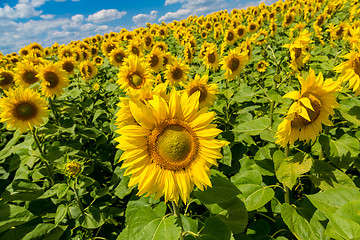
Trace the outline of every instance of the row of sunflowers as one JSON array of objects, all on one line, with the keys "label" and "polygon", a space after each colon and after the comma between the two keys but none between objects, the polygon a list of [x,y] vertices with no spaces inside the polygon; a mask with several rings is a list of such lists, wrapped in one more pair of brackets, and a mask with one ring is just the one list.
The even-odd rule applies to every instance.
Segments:
[{"label": "row of sunflowers", "polygon": [[61,45],[57,43],[45,48],[37,43],[32,43],[13,53],[0,56],[0,239],[279,239],[354,239],[360,236],[359,203],[360,171],[360,129],[360,4],[359,0],[313,1],[290,0],[244,9],[223,10],[204,16],[193,16],[169,23],[152,24],[130,31],[125,29]]}]

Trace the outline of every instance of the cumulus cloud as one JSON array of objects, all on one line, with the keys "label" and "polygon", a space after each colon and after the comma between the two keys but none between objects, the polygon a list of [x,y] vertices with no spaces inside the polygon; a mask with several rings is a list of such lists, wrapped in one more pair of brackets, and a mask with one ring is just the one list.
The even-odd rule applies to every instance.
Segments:
[{"label": "cumulus cloud", "polygon": [[35,16],[39,16],[43,13],[42,12],[41,10],[38,11],[34,9],[37,8],[43,5],[47,0],[19,0],[17,4],[13,7],[11,7],[7,4],[5,4],[3,8],[0,8],[0,18],[11,19],[26,18],[30,18]]},{"label": "cumulus cloud", "polygon": [[184,0],[166,0],[164,5],[167,6],[165,5],[169,5],[177,3],[183,3],[186,1]]},{"label": "cumulus cloud", "polygon": [[87,20],[96,23],[105,22],[117,19],[119,19],[125,15],[126,15],[126,12],[124,11],[119,12],[118,10],[114,9],[103,9],[89,16],[88,16]]},{"label": "cumulus cloud", "polygon": [[182,3],[181,8],[178,10],[174,12],[169,12],[159,18],[159,22],[163,21],[168,22],[175,20],[179,20],[187,17],[191,15],[204,15],[217,11],[222,10],[229,6],[229,3],[225,0],[166,0],[165,5],[167,5],[175,3]]},{"label": "cumulus cloud", "polygon": [[155,21],[157,17],[157,13],[159,13],[155,10],[153,10],[149,13],[151,14],[139,14],[132,17],[133,22],[139,27],[140,26],[142,26],[149,22],[150,23],[154,22]]},{"label": "cumulus cloud", "polygon": [[72,15],[71,19],[74,23],[75,22],[79,23],[83,21],[84,20],[84,16],[81,14],[77,14],[73,16]]},{"label": "cumulus cloud", "polygon": [[40,19],[41,18],[45,20],[49,20],[54,18],[56,16],[52,14],[42,14],[44,15],[40,15]]}]

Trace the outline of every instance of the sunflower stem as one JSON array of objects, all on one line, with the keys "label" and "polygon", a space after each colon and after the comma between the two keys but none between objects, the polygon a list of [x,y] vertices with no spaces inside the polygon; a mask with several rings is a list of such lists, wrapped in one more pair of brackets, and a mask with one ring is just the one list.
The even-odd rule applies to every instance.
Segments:
[{"label": "sunflower stem", "polygon": [[54,115],[55,121],[56,124],[59,125],[59,118],[56,110],[54,105],[53,104],[52,98],[50,96],[49,99],[49,103],[52,111]]},{"label": "sunflower stem", "polygon": [[269,115],[270,119],[270,128],[272,128],[273,124],[273,116],[275,101],[273,100],[271,100],[270,109],[270,117]]},{"label": "sunflower stem", "polygon": [[54,176],[52,171],[49,165],[47,160],[45,158],[45,154],[41,147],[40,142],[38,138],[36,129],[32,130],[31,128],[31,132],[33,136],[33,137],[41,156],[40,155],[40,160],[44,163],[46,168],[51,181],[51,185],[54,185],[55,181],[54,180]]},{"label": "sunflower stem", "polygon": [[77,183],[78,178],[76,177],[74,181],[74,185],[73,190],[75,194],[76,199],[80,209],[83,216],[85,216],[84,208],[78,194]]},{"label": "sunflower stem", "polygon": [[180,211],[178,206],[173,200],[172,202],[173,210],[175,214],[179,221],[181,229],[180,240],[183,240],[184,230],[180,214]]},{"label": "sunflower stem", "polygon": [[[291,204],[290,203],[290,190],[284,183],[284,197],[285,203]],[[284,149],[284,152],[286,159],[289,155],[289,145],[287,144]]]}]

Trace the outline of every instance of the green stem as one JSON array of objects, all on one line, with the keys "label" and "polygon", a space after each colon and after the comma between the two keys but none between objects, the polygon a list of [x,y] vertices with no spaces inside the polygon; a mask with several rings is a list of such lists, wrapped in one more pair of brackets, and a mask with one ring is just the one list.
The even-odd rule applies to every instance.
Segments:
[{"label": "green stem", "polygon": [[49,102],[52,112],[53,112],[56,124],[59,125],[59,118],[56,110],[54,105],[53,104],[52,98],[50,96],[49,98]]},{"label": "green stem", "polygon": [[[284,191],[285,189],[284,197],[285,203],[291,204],[290,203],[290,190],[284,183]],[[286,159],[289,155],[289,145],[286,145],[284,151],[284,152]]]},{"label": "green stem", "polygon": [[271,100],[270,111],[270,117],[269,115],[270,119],[270,128],[272,128],[273,124],[273,115],[274,109],[275,101]]},{"label": "green stem", "polygon": [[180,211],[178,206],[173,200],[172,202],[172,206],[175,214],[179,221],[181,229],[180,240],[183,240],[184,230],[180,214]]},{"label": "green stem", "polygon": [[76,199],[78,203],[80,209],[83,216],[85,216],[85,214],[83,206],[78,194],[77,185],[77,176],[74,181],[74,185],[73,190],[75,194]]},{"label": "green stem", "polygon": [[32,130],[31,128],[31,132],[33,136],[33,137],[41,156],[40,155],[40,160],[44,163],[46,168],[51,181],[51,185],[54,185],[55,181],[54,180],[54,176],[52,171],[49,165],[47,160],[45,158],[45,154],[41,147],[40,142],[38,138],[36,129]]}]

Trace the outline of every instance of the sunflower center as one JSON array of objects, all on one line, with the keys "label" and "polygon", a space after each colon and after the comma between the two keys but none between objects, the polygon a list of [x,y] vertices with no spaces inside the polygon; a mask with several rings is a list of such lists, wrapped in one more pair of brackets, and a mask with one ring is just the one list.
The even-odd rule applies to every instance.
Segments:
[{"label": "sunflower center", "polygon": [[234,38],[234,34],[231,32],[229,32],[227,36],[227,40],[230,41],[232,41]]},{"label": "sunflower center", "polygon": [[108,54],[109,53],[114,49],[115,49],[115,45],[111,44],[109,44],[106,46],[106,50]]},{"label": "sunflower center", "polygon": [[295,54],[295,59],[299,58],[301,55],[302,49],[300,48],[294,48]]},{"label": "sunflower center", "polygon": [[66,165],[66,170],[69,175],[74,177],[80,173],[81,169],[81,165],[79,163],[75,162],[71,162]]},{"label": "sunflower center", "polygon": [[243,35],[244,31],[245,30],[241,28],[239,29],[238,30],[238,35],[241,36]]},{"label": "sunflower center", "polygon": [[82,72],[84,76],[90,76],[92,72],[92,68],[90,66],[86,65],[81,69],[81,73]]},{"label": "sunflower center", "polygon": [[229,63],[229,67],[231,71],[233,71],[237,70],[240,64],[240,62],[238,58],[232,58]]},{"label": "sunflower center", "polygon": [[216,57],[214,53],[212,53],[208,55],[208,59],[209,63],[214,63],[216,61]]},{"label": "sunflower center", "polygon": [[150,66],[153,67],[157,66],[159,61],[158,57],[155,53],[154,56],[153,54],[150,60]]},{"label": "sunflower center", "polygon": [[14,111],[16,118],[23,120],[23,121],[31,119],[36,116],[38,111],[35,105],[29,102],[22,102],[15,106]]},{"label": "sunflower center", "polygon": [[132,49],[131,50],[133,54],[138,55],[139,55],[140,52],[138,48],[136,47],[132,47]]},{"label": "sunflower center", "polygon": [[199,145],[198,140],[195,134],[189,126],[184,122],[180,120],[176,119],[170,119],[166,120],[157,126],[151,133],[148,139],[148,143],[149,151],[154,162],[163,168],[166,169],[175,171],[187,168],[191,163],[195,159]]},{"label": "sunflower center", "polygon": [[123,53],[118,53],[115,55],[115,59],[117,63],[122,63],[123,62],[123,58],[125,57]]},{"label": "sunflower center", "polygon": [[308,97],[314,110],[314,111],[306,107],[301,103],[300,104],[301,106],[305,108],[310,119],[310,121],[304,118],[297,113],[296,114],[292,122],[291,123],[291,127],[296,128],[300,128],[305,126],[311,123],[316,120],[320,113],[321,109],[321,103],[318,99],[318,98],[311,94],[309,94]]},{"label": "sunflower center", "polygon": [[344,30],[341,26],[336,32],[336,34],[338,37],[342,35],[344,31]]},{"label": "sunflower center", "polygon": [[53,72],[46,72],[44,75],[45,80],[49,83],[47,86],[49,88],[54,88],[58,85],[59,81],[59,77]]},{"label": "sunflower center", "polygon": [[62,66],[65,71],[69,73],[73,71],[75,67],[73,63],[69,61],[66,61]]},{"label": "sunflower center", "polygon": [[163,66],[166,66],[168,64],[169,60],[168,58],[164,56],[163,59]]},{"label": "sunflower center", "polygon": [[23,74],[23,79],[26,83],[31,84],[32,84],[38,81],[38,78],[36,78],[36,72],[32,71],[28,71]]},{"label": "sunflower center", "polygon": [[5,86],[13,82],[13,76],[11,74],[4,72],[2,73],[0,73],[0,86]]},{"label": "sunflower center", "polygon": [[197,91],[201,91],[200,92],[199,102],[201,102],[205,100],[207,96],[207,91],[205,87],[201,85],[197,86],[195,86],[191,88],[189,92],[190,94],[191,95]]},{"label": "sunflower center", "polygon": [[251,31],[255,30],[256,27],[255,24],[251,24],[250,27],[250,28]]},{"label": "sunflower center", "polygon": [[176,69],[171,72],[172,76],[173,79],[177,80],[181,78],[183,74],[183,73],[182,69],[181,69],[177,67]]},{"label": "sunflower center", "polygon": [[288,24],[292,23],[292,19],[293,19],[291,15],[290,15],[286,17],[286,24]]},{"label": "sunflower center", "polygon": [[131,87],[137,89],[141,88],[141,87],[144,83],[144,81],[143,77],[141,73],[136,72],[128,76],[128,82]]},{"label": "sunflower center", "polygon": [[146,46],[150,46],[152,41],[151,42],[151,38],[150,37],[146,37],[145,40],[145,44]]},{"label": "sunflower center", "polygon": [[353,64],[353,68],[355,72],[359,77],[360,75],[360,58],[358,57],[354,59]]}]

